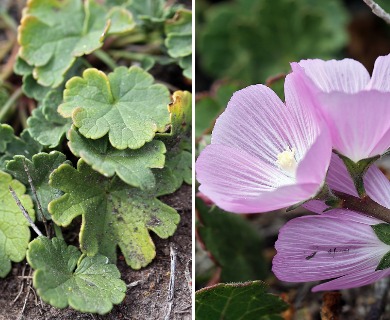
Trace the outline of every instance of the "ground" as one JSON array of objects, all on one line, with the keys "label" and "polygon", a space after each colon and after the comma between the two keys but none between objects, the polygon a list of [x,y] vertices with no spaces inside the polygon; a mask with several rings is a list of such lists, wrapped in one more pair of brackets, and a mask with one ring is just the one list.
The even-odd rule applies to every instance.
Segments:
[{"label": "ground", "polygon": [[[189,281],[192,272],[191,267],[192,244],[191,235],[192,229],[191,206],[191,186],[184,185],[174,194],[160,198],[166,203],[176,209],[181,216],[181,221],[175,234],[168,239],[161,239],[156,236],[152,235],[156,248],[156,259],[148,266],[138,271],[133,270],[125,264],[124,260],[118,259],[118,267],[121,272],[122,278],[128,286],[125,299],[121,304],[114,307],[111,313],[103,316],[92,314],[84,314],[68,308],[61,310],[54,308],[40,300],[32,289],[29,290],[28,283],[31,279],[21,276],[29,274],[30,269],[25,261],[14,265],[11,273],[4,279],[0,281],[0,320],[40,320],[99,319],[115,320],[120,319],[143,320],[164,319],[168,311],[168,291],[170,279],[171,262],[170,255],[170,245],[174,248],[176,253],[175,286],[173,304],[169,320],[191,320],[191,285]],[[20,291],[19,297],[15,300]]]}]

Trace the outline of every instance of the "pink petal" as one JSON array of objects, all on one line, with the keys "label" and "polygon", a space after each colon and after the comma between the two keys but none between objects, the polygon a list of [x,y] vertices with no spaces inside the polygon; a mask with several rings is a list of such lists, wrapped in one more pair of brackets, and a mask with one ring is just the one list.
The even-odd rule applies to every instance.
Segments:
[{"label": "pink petal", "polygon": [[389,80],[390,76],[390,55],[386,55],[388,56],[381,56],[377,58],[375,64],[372,76],[370,81],[366,89],[370,90],[371,89],[375,89],[380,91],[389,92],[390,92],[390,84]]},{"label": "pink petal", "polygon": [[390,209],[390,182],[384,174],[373,164],[368,170],[364,178],[364,183],[365,189],[369,197],[375,201],[379,204],[389,209]]},{"label": "pink petal", "polygon": [[291,65],[294,72],[304,72],[307,82],[310,82],[316,86],[318,90],[327,93],[335,91],[349,93],[355,93],[365,88],[370,80],[369,74],[365,67],[360,63],[351,59],[344,59],[340,61],[333,60],[325,61],[318,59],[314,59],[310,60],[302,60],[298,63],[292,63]]},{"label": "pink petal", "polygon": [[303,282],[329,279],[346,275],[361,270],[375,270],[381,258],[390,248],[379,240],[367,222],[374,222],[378,220],[345,210],[334,210],[326,214],[315,216],[306,216],[290,220],[280,231],[279,238],[275,245],[277,253],[273,261],[273,271],[279,279],[292,282]]},{"label": "pink petal", "polygon": [[[275,163],[278,154],[286,150],[287,147],[295,148],[298,161],[304,156],[308,148],[314,141],[319,132],[319,128],[311,111],[307,104],[303,105],[299,103],[298,96],[286,106],[282,102],[272,90],[265,86],[261,85],[253,85],[236,92],[231,99],[225,111],[217,120],[212,135],[212,144],[221,144],[239,149],[246,152],[271,164]],[[286,82],[286,94],[288,95],[291,90]]]},{"label": "pink petal", "polygon": [[390,275],[390,269],[375,271],[375,268],[371,269],[368,268],[364,269],[358,270],[353,273],[346,275],[328,282],[316,286],[311,290],[314,292],[330,290],[337,290],[346,289],[363,286],[373,283],[382,278],[386,277]]},{"label": "pink petal", "polygon": [[328,173],[326,181],[330,188],[334,190],[348,194],[353,196],[358,197],[358,194],[355,187],[350,175],[343,161],[336,154],[332,154],[331,162]]},{"label": "pink petal", "polygon": [[334,148],[339,152],[356,162],[363,159],[383,154],[390,146],[390,113],[389,94],[376,91],[363,91],[352,95],[339,92],[334,92],[330,94],[318,94],[318,105],[321,109],[323,115],[330,129]]},{"label": "pink petal", "polygon": [[201,183],[199,190],[208,197],[220,207],[225,210],[238,213],[253,213],[269,211],[289,206],[310,197],[316,192],[318,185],[314,184],[288,185],[290,179],[285,177],[285,181],[280,180],[281,176],[277,167],[266,163],[241,150],[217,144],[212,144],[207,146],[198,158],[196,165],[197,179]]},{"label": "pink petal", "polygon": [[290,111],[290,120],[286,128],[290,133],[291,141],[291,145],[295,145],[298,150],[304,150],[307,152],[301,156],[297,171],[296,177],[297,183],[311,183],[316,184],[321,188],[328,169],[332,152],[332,142],[327,128],[323,122],[318,118],[313,109],[313,103],[311,94],[298,75],[290,74],[286,77],[285,84],[285,89],[286,105]]}]

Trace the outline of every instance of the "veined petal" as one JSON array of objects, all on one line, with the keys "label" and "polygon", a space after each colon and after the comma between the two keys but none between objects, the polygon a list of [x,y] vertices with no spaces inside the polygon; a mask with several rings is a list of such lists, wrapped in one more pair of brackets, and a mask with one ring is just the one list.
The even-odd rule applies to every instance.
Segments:
[{"label": "veined petal", "polygon": [[321,93],[317,95],[318,99],[318,105],[328,125],[332,136],[333,146],[338,152],[356,162],[360,160],[383,154],[390,146],[390,113],[389,94],[377,91],[362,91],[355,94],[348,94],[340,92],[327,93]]},{"label": "veined petal", "polygon": [[312,108],[308,103],[299,103],[300,99],[289,84],[289,76],[286,80],[286,95],[287,105],[285,105],[271,89],[262,85],[253,85],[236,92],[229,102],[225,111],[217,120],[212,135],[212,144],[220,144],[233,147],[244,151],[271,164],[275,163],[278,155],[288,148],[295,149],[297,162],[302,159],[310,145],[314,142],[319,132],[319,127],[313,115]]},{"label": "veined petal", "polygon": [[385,55],[387,56],[381,56],[376,59],[372,76],[370,81],[366,88],[368,90],[374,89],[379,91],[390,92],[390,84],[389,80],[390,76],[390,55]]},{"label": "veined petal", "polygon": [[386,277],[390,275],[390,269],[375,271],[375,268],[371,269],[367,268],[366,269],[362,269],[353,273],[346,275],[325,283],[315,286],[312,290],[313,292],[324,291],[347,289],[367,285],[375,282],[382,278]]},{"label": "veined petal", "polygon": [[299,94],[305,94],[305,87],[295,80],[292,74],[286,81],[286,105],[282,103],[272,90],[262,85],[251,86],[237,92],[232,97],[225,111],[217,120],[213,131],[211,144],[199,156],[196,167],[198,180],[201,184],[199,190],[223,209],[239,213],[263,212],[287,207],[314,196],[322,186],[330,160],[331,150],[330,136],[327,130],[322,128],[313,109],[311,102]]},{"label": "veined petal", "polygon": [[[332,210],[331,212],[321,215],[299,217],[288,222],[280,231],[279,238],[275,245],[277,253],[273,261],[273,271],[280,280],[295,282],[301,282],[323,280],[352,275],[367,270],[374,272],[382,257],[389,251],[390,247],[379,240],[370,225],[381,223],[379,220],[350,211],[344,210]],[[364,281],[355,281],[354,286],[365,285]]]},{"label": "veined petal", "polygon": [[364,89],[370,81],[370,77],[368,72],[364,66],[359,62],[352,59],[344,59],[339,61],[335,60],[324,61],[319,59],[311,59],[307,60],[302,60],[298,63],[292,63],[291,65],[294,72],[303,73],[305,74],[307,82],[310,82],[316,86],[318,90],[327,93],[337,91],[337,92],[354,93]]},{"label": "veined petal", "polygon": [[313,196],[318,188],[318,184],[291,184],[291,180],[278,172],[278,168],[274,165],[270,165],[241,150],[217,144],[211,144],[205,148],[199,157],[196,164],[197,179],[201,183],[199,190],[208,197],[220,207],[225,210],[238,213],[253,213],[269,211],[289,206]]},{"label": "veined petal", "polygon": [[372,164],[364,177],[364,185],[366,192],[370,198],[379,204],[389,209],[390,209],[390,182],[386,176],[381,172],[379,168]]}]

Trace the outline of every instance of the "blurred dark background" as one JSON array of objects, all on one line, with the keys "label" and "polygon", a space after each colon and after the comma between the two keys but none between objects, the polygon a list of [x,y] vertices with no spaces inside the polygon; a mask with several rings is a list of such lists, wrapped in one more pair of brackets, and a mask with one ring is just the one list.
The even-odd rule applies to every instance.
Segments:
[{"label": "blurred dark background", "polygon": [[[232,0],[218,1],[196,0],[196,92],[207,91],[216,80],[223,79],[233,80],[243,86],[255,83],[264,83],[266,79],[280,73],[289,71],[289,62],[307,58],[338,59],[349,57],[362,62],[371,73],[377,56],[390,53],[390,26],[373,14],[368,6],[361,0],[327,0],[323,1],[309,0]],[[377,1],[386,11],[390,10],[390,0]]]}]

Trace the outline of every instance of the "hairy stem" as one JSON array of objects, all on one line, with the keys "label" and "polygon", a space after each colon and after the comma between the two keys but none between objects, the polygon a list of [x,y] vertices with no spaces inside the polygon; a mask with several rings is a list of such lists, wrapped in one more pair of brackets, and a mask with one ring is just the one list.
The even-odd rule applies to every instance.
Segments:
[{"label": "hairy stem", "polygon": [[385,222],[390,223],[390,209],[384,207],[377,203],[367,196],[360,198],[343,193],[342,192],[334,191],[335,195],[342,200],[341,204],[341,208],[355,211],[363,214],[368,215],[381,220]]},{"label": "hairy stem", "polygon": [[11,110],[15,103],[23,94],[22,88],[21,87],[17,89],[5,103],[0,111],[0,123],[5,121],[5,118],[10,110]]}]

